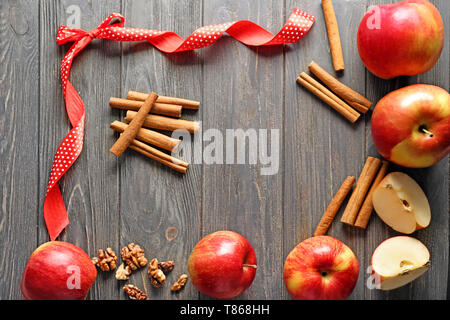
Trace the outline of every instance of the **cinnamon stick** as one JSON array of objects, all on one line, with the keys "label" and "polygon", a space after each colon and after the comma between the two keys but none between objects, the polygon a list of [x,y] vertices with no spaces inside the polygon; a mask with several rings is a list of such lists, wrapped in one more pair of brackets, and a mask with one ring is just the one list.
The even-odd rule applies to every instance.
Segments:
[{"label": "cinnamon stick", "polygon": [[331,0],[322,0],[322,5],[326,26],[332,58],[334,69],[336,71],[341,71],[345,69],[344,61],[341,43],[338,25],[333,5]]},{"label": "cinnamon stick", "polygon": [[134,150],[146,156],[171,168],[176,171],[181,173],[185,173],[187,172],[187,168],[179,165],[177,165],[169,161],[160,158],[150,153],[145,150],[138,147],[134,145],[130,145],[130,149]]},{"label": "cinnamon stick", "polygon": [[359,212],[354,226],[364,229],[366,228],[370,218],[373,211],[372,195],[374,191],[386,174],[389,166],[389,162],[383,160],[381,167],[363,203]]},{"label": "cinnamon stick", "polygon": [[[173,138],[155,131],[144,128],[140,128],[135,138],[142,141],[168,151],[175,151],[178,146],[181,142],[181,140]],[[110,128],[117,132],[122,133],[129,125],[120,121],[115,121],[110,124]]]},{"label": "cinnamon stick", "polygon": [[[304,72],[302,72],[299,76],[300,79],[296,78],[301,84],[301,78],[307,82],[315,88],[313,93],[315,94],[316,89],[317,89],[338,104],[340,107],[333,103],[330,106],[332,107],[353,123],[359,118],[360,114],[346,103],[320,83],[316,80]],[[319,92],[319,98],[323,97]],[[309,85],[308,89],[312,88]],[[323,101],[326,102],[328,101]]]},{"label": "cinnamon stick", "polygon": [[131,144],[154,155],[164,160],[172,162],[174,164],[188,168],[189,164],[188,163],[184,161],[169,155],[163,152],[144,143],[136,139],[134,139]]},{"label": "cinnamon stick", "polygon": [[188,163],[174,157],[168,155],[146,144],[134,139],[129,147],[129,148],[134,150],[160,163],[165,165],[178,172],[182,173],[186,173],[188,167]]},{"label": "cinnamon stick", "polygon": [[[151,108],[151,113],[156,114],[179,118],[181,117],[182,110],[182,106],[180,105],[161,103],[154,103],[152,110]],[[144,102],[142,101],[124,99],[115,97],[111,97],[109,101],[109,105],[113,108],[128,110],[138,111]]]},{"label": "cinnamon stick", "polygon": [[349,87],[345,85],[328,73],[313,60],[308,67],[310,71],[314,74],[332,91],[344,100],[350,105],[357,110],[362,113],[366,113],[373,103]]},{"label": "cinnamon stick", "polygon": [[[145,117],[143,124],[144,127],[168,131],[173,131],[179,129],[183,129],[189,131],[190,133],[194,133],[199,131],[200,127],[198,122],[195,122],[186,120],[176,119],[155,115],[150,114]],[[126,122],[132,122],[138,114],[134,111],[127,111],[125,119]]]},{"label": "cinnamon stick", "polygon": [[298,84],[299,83],[319,98],[341,114],[348,120],[352,123],[356,122],[361,115],[353,109],[335,95],[329,90],[322,85],[311,77],[306,74],[303,71],[297,79]]},{"label": "cinnamon stick", "polygon": [[[186,109],[195,109],[195,110],[199,109],[200,102],[192,100],[166,96],[159,96],[157,102],[160,103],[173,104],[177,105],[181,105]],[[149,94],[145,93],[134,91],[129,91],[128,94],[127,99],[133,100],[144,101],[148,95]]]},{"label": "cinnamon stick", "polygon": [[110,151],[118,157],[124,152],[135,138],[139,130],[142,126],[145,120],[146,115],[150,112],[152,108],[158,97],[158,95],[152,92],[148,96],[139,110],[132,121],[130,121],[129,125],[110,149]]},{"label": "cinnamon stick", "polygon": [[343,183],[331,201],[328,207],[322,217],[314,232],[314,236],[325,235],[336,215],[341,205],[351,189],[356,180],[355,176],[348,176]]},{"label": "cinnamon stick", "polygon": [[376,175],[381,163],[380,159],[372,157],[368,157],[357,181],[356,186],[349,200],[342,217],[340,222],[353,226],[356,218],[369,188]]}]

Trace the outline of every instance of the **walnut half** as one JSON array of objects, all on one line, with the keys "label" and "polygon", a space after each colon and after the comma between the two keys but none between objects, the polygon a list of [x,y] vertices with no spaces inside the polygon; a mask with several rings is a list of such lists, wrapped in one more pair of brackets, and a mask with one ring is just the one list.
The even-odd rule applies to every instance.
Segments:
[{"label": "walnut half", "polygon": [[118,268],[116,272],[115,276],[117,280],[128,280],[130,275],[131,275],[131,269],[129,265],[125,266],[123,262]]},{"label": "walnut half", "polygon": [[175,264],[174,261],[170,260],[171,261],[160,262],[158,263],[158,267],[162,270],[164,274],[166,274],[174,269]]},{"label": "walnut half", "polygon": [[117,262],[118,258],[116,254],[111,248],[107,248],[105,252],[101,249],[99,249],[97,253],[97,257],[95,257],[91,259],[93,263],[103,271],[110,271],[115,269],[117,265]]},{"label": "walnut half", "polygon": [[188,277],[188,275],[186,274],[182,274],[176,282],[171,286],[170,290],[174,292],[181,290],[185,285],[187,281]]},{"label": "walnut half", "polygon": [[135,300],[146,300],[147,296],[147,294],[146,293],[135,286],[130,284],[128,284],[123,287],[123,290],[126,292],[130,299]]},{"label": "walnut half", "polygon": [[122,258],[126,263],[132,270],[137,270],[138,268],[146,266],[148,262],[148,260],[146,259],[144,251],[140,246],[133,243],[130,243],[129,245],[122,248],[121,253]]},{"label": "walnut half", "polygon": [[155,258],[150,261],[149,266],[148,273],[150,280],[151,284],[156,288],[158,288],[164,283],[166,278],[163,271],[159,268],[158,260]]}]

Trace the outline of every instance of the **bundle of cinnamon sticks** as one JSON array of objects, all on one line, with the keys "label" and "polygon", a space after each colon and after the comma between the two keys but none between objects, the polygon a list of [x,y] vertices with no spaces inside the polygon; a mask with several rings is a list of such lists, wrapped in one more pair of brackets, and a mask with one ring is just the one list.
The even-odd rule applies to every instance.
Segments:
[{"label": "bundle of cinnamon sticks", "polygon": [[111,129],[120,133],[120,137],[111,148],[110,151],[118,157],[128,148],[136,151],[167,166],[172,169],[181,173],[185,173],[189,165],[184,161],[169,155],[159,149],[172,152],[175,151],[181,141],[168,136],[164,134],[150,129],[154,129],[166,131],[174,131],[178,129],[184,129],[191,133],[199,131],[199,123],[180,119],[183,109],[191,109],[198,110],[200,103],[196,101],[173,97],[164,96],[160,96],[153,92],[149,94],[135,91],[129,91],[127,99],[111,97],[109,103],[112,108],[127,110],[125,122],[115,121],[110,124]]},{"label": "bundle of cinnamon sticks", "polygon": [[366,228],[373,210],[372,195],[375,189],[387,173],[389,162],[373,157],[368,157],[357,181],[355,177],[351,176],[347,177],[331,201],[328,207],[322,217],[314,233],[314,236],[325,235],[346,197],[350,192],[356,181],[356,185],[349,199],[340,222],[364,229]]},{"label": "bundle of cinnamon sticks", "polygon": [[309,70],[321,80],[326,86],[323,85],[312,77],[303,72],[298,76],[297,81],[307,89],[342,115],[352,123],[356,122],[360,116],[360,113],[365,114],[370,108],[373,103],[349,87],[339,81],[327,72],[315,62],[313,61],[308,66]]}]

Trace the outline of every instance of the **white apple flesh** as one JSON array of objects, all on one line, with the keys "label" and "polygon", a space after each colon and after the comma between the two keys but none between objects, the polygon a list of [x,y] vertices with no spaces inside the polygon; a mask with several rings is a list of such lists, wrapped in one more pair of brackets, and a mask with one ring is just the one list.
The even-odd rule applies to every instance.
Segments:
[{"label": "white apple flesh", "polygon": [[373,193],[372,200],[374,208],[379,217],[389,226],[395,230],[406,234],[410,234],[419,229],[425,228],[429,225],[431,218],[431,212],[428,200],[425,194],[418,184],[412,178],[405,174],[400,172],[392,172],[383,179]]},{"label": "white apple flesh", "polygon": [[426,272],[430,267],[430,253],[424,244],[418,240],[414,238],[406,236],[398,236],[386,240],[377,247],[372,256],[372,272],[378,289],[385,290],[390,290],[398,288],[407,284],[416,279]]}]

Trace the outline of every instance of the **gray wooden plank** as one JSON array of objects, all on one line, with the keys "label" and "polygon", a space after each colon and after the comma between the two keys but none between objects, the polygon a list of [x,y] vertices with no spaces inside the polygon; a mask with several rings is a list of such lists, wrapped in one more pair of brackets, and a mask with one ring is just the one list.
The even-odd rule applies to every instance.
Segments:
[{"label": "gray wooden plank", "polygon": [[[224,151],[229,142],[226,138],[226,129],[240,129],[245,130],[274,129],[279,130],[279,139],[276,143],[279,147],[279,169],[272,175],[261,175],[261,168],[266,167],[258,161],[256,165],[250,164],[247,154],[245,164],[203,164],[203,199],[202,232],[203,236],[212,232],[223,229],[236,231],[248,239],[255,249],[259,266],[252,286],[237,299],[279,299],[283,292],[282,269],[282,208],[283,148],[282,144],[283,124],[283,47],[279,46],[255,49],[250,48],[229,37],[223,36],[213,46],[203,49],[204,62],[203,99],[206,110],[203,115],[203,130],[218,129],[224,137]],[[246,19],[257,23],[273,33],[277,33],[285,22],[283,2],[253,1],[249,2],[235,1],[204,1],[204,25]],[[213,141],[206,141],[203,150]],[[250,149],[247,144],[245,153]],[[224,153],[224,159],[230,155]],[[269,149],[271,144],[265,143]],[[202,299],[207,298],[201,294]]]},{"label": "gray wooden plank", "polygon": [[[168,281],[185,272],[189,253],[201,236],[220,229],[232,229],[246,236],[256,249],[259,267],[253,286],[239,299],[289,299],[281,277],[284,259],[294,246],[310,236],[334,193],[347,175],[358,175],[367,155],[378,155],[370,137],[370,114],[353,126],[294,82],[312,59],[331,72],[332,67],[320,1],[291,2],[266,4],[262,1],[248,3],[211,1],[156,1],[151,3],[125,0],[122,7],[127,26],[173,30],[185,37],[200,25],[248,18],[276,33],[294,6],[316,15],[316,23],[307,36],[298,43],[279,48],[251,49],[226,36],[211,47],[183,54],[165,55],[145,43],[121,44],[105,40],[94,41],[74,62],[71,80],[85,102],[87,112],[84,150],[77,162],[60,184],[72,223],[60,239],[79,245],[93,256],[98,248],[113,247],[119,253],[121,246],[133,241],[145,247],[148,258],[175,259],[176,266]],[[120,11],[120,0],[91,2],[75,1],[0,4],[0,75],[0,104],[3,108],[0,151],[2,187],[0,226],[2,260],[0,270],[10,276],[0,278],[0,299],[21,299],[19,283],[26,260],[37,245],[49,240],[41,211],[48,177],[56,148],[70,128],[63,102],[58,65],[70,45],[58,46],[54,40],[58,26],[67,23],[69,5],[76,4],[81,8],[81,28],[88,30],[97,26],[110,12]],[[225,135],[225,128],[280,128],[280,170],[275,176],[261,176],[261,165],[192,165],[184,177],[131,151],[127,151],[118,161],[108,150],[116,137],[107,126],[124,114],[109,109],[107,102],[110,96],[125,96],[128,89],[153,90],[159,93],[196,99],[202,102],[200,111],[188,113],[182,117],[203,121],[203,130],[216,127]],[[374,214],[366,231],[350,228],[339,223],[340,212],[328,233],[350,245],[360,260],[360,278],[351,299],[448,299],[449,224],[448,209],[448,158],[427,169],[391,168],[406,172],[416,179],[429,197],[433,215],[431,226],[412,234],[430,247],[433,268],[420,279],[405,287],[389,292],[370,290],[364,285],[368,276],[366,272],[373,250],[383,240],[397,234],[391,230]],[[347,70],[339,78],[375,102],[391,90],[413,83],[430,83],[449,89],[449,50],[448,36],[441,58],[433,69],[419,76],[382,80],[365,71],[356,49],[356,31],[365,9],[371,4],[392,2],[387,0],[351,1],[335,0],[334,5],[338,16]],[[146,268],[132,275],[130,282],[146,289],[152,299],[206,299],[190,284],[176,296],[166,288],[156,290],[150,287]],[[113,273],[100,273],[88,299],[127,299]],[[448,0],[433,0],[443,15],[446,30],[449,35]],[[29,143],[31,135],[39,137],[37,143]]]},{"label": "gray wooden plank", "polygon": [[[129,149],[119,158],[120,168],[120,195],[121,201],[120,238],[121,246],[133,241],[144,247],[149,260],[156,257],[159,261],[174,260],[176,265],[174,270],[169,274],[164,288],[155,289],[151,286],[145,269],[133,275],[130,281],[148,292],[150,299],[183,299],[196,298],[199,294],[189,282],[180,294],[172,294],[168,287],[180,275],[187,272],[187,262],[190,252],[200,236],[201,214],[201,166],[192,164],[185,175],[180,174]],[[122,72],[122,93],[125,98],[129,89],[147,92],[153,91],[162,95],[176,96],[201,101],[200,111],[195,112],[183,111],[182,118],[200,120],[204,109],[208,107],[201,98],[201,87],[202,73],[201,60],[197,52],[168,55],[162,53],[148,44],[149,43],[128,43],[123,45]],[[160,1],[124,1],[123,12],[127,20],[126,26],[175,31],[185,38],[201,24],[202,1]],[[114,112],[116,118],[120,119],[120,112]]]},{"label": "gray wooden plank", "polygon": [[[406,286],[387,292],[366,289],[365,299],[447,299],[447,293],[449,258],[449,233],[448,228],[449,224],[448,181],[449,172],[448,163],[448,157],[432,167],[421,169],[408,169],[393,165],[389,171],[401,171],[406,173],[416,180],[423,189],[428,197],[432,213],[431,225],[410,235],[419,239],[429,248],[431,255],[431,268],[425,275]],[[449,64],[449,40],[446,36],[446,42],[440,58],[435,66],[426,73],[411,77],[400,77],[390,80],[383,80],[376,77],[367,71],[366,93],[369,98],[376,102],[389,92],[398,88],[417,83],[434,84],[449,90],[449,80],[448,76]],[[367,230],[369,237],[366,238],[366,253],[369,259],[373,251],[379,243],[388,238],[400,234],[387,227],[374,213]],[[446,28],[446,34],[449,33],[448,1],[432,0],[440,11]],[[369,137],[367,141],[367,152],[376,156],[377,152],[370,136],[370,122],[367,121],[367,133]],[[368,5],[391,3],[393,1],[375,1],[369,0]]]},{"label": "gray wooden plank", "polygon": [[0,279],[0,299],[23,299],[20,290],[20,282],[25,265],[31,252],[35,249],[37,232],[36,228],[38,207],[37,205],[39,178],[38,176],[39,148],[33,139],[38,135],[38,114],[35,107],[39,104],[39,78],[38,3],[25,1],[7,2],[1,1],[0,6],[0,89],[0,175],[2,182],[0,189],[1,196],[0,205],[0,251],[2,258],[0,262],[0,271],[3,276]]},{"label": "gray wooden plank", "polygon": [[[362,115],[356,125],[350,126],[346,122],[344,126],[342,120],[339,124],[333,121],[330,126],[330,131],[332,151],[331,172],[331,180],[335,186],[334,193],[339,187],[347,175],[352,175],[358,178],[367,156],[364,146],[367,139],[365,133],[365,121],[369,115]],[[340,28],[343,50],[346,65],[346,69],[340,80],[361,94],[365,94],[365,72],[364,67],[359,57],[356,41],[356,36],[359,23],[365,11],[365,1],[334,1],[336,14],[341,19]],[[365,266],[368,262],[367,252],[365,252],[364,239],[368,236],[366,232],[357,228],[353,228],[339,222],[334,224],[330,234],[340,239],[350,247],[351,247],[359,260],[360,270],[358,282],[350,299],[363,299],[365,283],[364,278],[365,270]],[[331,71],[331,65],[327,69]]]},{"label": "gray wooden plank", "polygon": [[[311,237],[324,211],[347,175],[358,176],[365,161],[365,125],[363,116],[354,124],[350,124],[347,120],[294,81],[301,71],[309,73],[308,64],[313,60],[334,75],[322,8],[319,0],[302,3],[299,8],[315,16],[316,21],[309,33],[291,50],[286,50],[285,95],[286,106],[285,123],[285,161],[284,228],[284,258],[300,242]],[[335,74],[338,79],[364,95],[364,69],[358,58],[355,39],[357,27],[364,11],[364,1],[333,1],[334,7],[338,20],[346,69],[343,74]],[[360,273],[358,282],[350,298],[355,299],[362,299],[364,294],[363,269],[366,259],[364,251],[364,232],[347,226],[339,222],[342,213],[338,213],[328,233],[348,245],[354,252],[360,262]],[[295,1],[286,1],[286,14],[296,5]],[[345,206],[345,201],[340,211],[342,212]]]},{"label": "gray wooden plank", "polygon": [[[71,242],[79,246],[91,256],[95,256],[98,249],[110,246],[119,253],[119,225],[118,168],[117,161],[108,151],[115,140],[110,131],[108,124],[116,118],[108,105],[109,97],[120,93],[120,56],[121,52],[120,43],[106,40],[95,40],[75,58],[71,72],[70,80],[79,93],[85,104],[86,114],[85,137],[83,151],[76,162],[63,178],[60,185],[71,223],[61,236],[60,240]],[[98,26],[110,13],[120,11],[121,4],[120,0],[114,1],[97,1],[90,3],[83,1],[42,1],[40,19],[41,66],[40,77],[41,81],[40,126],[41,165],[40,170],[40,191],[39,244],[49,240],[42,214],[42,208],[45,195],[46,185],[54,153],[62,140],[70,128],[64,105],[59,69],[60,63],[71,44],[58,46],[55,41],[58,26],[77,21],[72,19],[74,12],[79,9],[81,28],[90,30]],[[117,299],[120,293],[119,286],[112,273],[99,272],[97,280],[87,298],[106,299]]]}]

